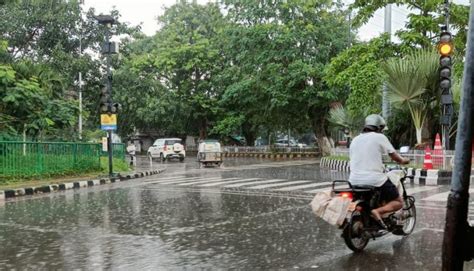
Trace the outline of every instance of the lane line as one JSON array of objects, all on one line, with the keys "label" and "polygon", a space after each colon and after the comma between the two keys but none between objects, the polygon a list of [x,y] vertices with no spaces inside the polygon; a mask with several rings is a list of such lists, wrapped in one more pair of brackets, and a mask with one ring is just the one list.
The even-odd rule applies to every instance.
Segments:
[{"label": "lane line", "polygon": [[245,182],[257,180],[259,180],[262,178],[250,178],[246,179],[241,179],[233,181],[227,181],[214,183],[198,185],[200,187],[207,187],[218,186],[224,184],[229,184],[234,183]]},{"label": "lane line", "polygon": [[209,183],[215,182],[218,182],[228,180],[234,180],[238,178],[224,178],[226,179],[218,178],[210,178],[208,179],[203,180],[187,183],[182,183],[177,185],[182,186],[198,184]]},{"label": "lane line", "polygon": [[316,183],[301,185],[288,187],[276,189],[274,189],[272,190],[279,191],[290,191],[302,189],[308,188],[315,187],[323,186],[332,184],[332,182],[323,182],[321,183]]},{"label": "lane line", "polygon": [[282,186],[286,186],[294,184],[308,183],[310,181],[288,181],[290,182],[285,182],[273,184],[260,185],[256,186],[251,186],[247,188],[251,189],[262,189],[275,187]]},{"label": "lane line", "polygon": [[262,184],[275,182],[279,182],[286,181],[285,179],[270,179],[272,180],[255,181],[242,183],[236,184],[226,185],[222,187],[229,188],[234,188],[248,185],[257,184]]}]

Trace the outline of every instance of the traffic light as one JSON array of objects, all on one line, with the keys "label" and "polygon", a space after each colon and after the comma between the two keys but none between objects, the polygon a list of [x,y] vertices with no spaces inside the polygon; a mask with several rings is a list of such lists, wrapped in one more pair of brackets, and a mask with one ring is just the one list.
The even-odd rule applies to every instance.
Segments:
[{"label": "traffic light", "polygon": [[451,55],[454,48],[452,40],[452,36],[450,32],[445,31],[440,34],[440,40],[438,44],[438,51],[440,55],[440,66],[439,70],[440,80],[439,84],[442,91],[445,90],[449,90],[451,86],[451,80],[452,60]]},{"label": "traffic light", "polygon": [[452,68],[452,55],[454,48],[453,39],[452,34],[448,31],[446,26],[442,26],[439,42],[437,48],[440,55],[439,64],[440,62],[439,73],[440,78],[439,80],[439,84],[441,95],[440,100],[442,108],[442,113],[440,117],[440,122],[442,130],[444,148],[447,150],[450,149],[449,144],[449,132],[451,125],[452,117],[454,112],[453,103],[453,98],[451,90],[452,82],[451,84]]},{"label": "traffic light", "polygon": [[118,113],[118,112],[121,108],[121,105],[118,103],[112,103],[110,107],[110,108],[109,112],[113,114]]},{"label": "traffic light", "polygon": [[108,113],[109,105],[109,97],[108,93],[107,88],[102,88],[100,92],[100,103],[99,107],[100,113]]}]

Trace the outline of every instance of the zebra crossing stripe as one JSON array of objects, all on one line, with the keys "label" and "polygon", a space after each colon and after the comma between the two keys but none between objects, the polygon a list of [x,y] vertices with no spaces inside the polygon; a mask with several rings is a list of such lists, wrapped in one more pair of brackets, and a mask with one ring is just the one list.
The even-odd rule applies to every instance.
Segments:
[{"label": "zebra crossing stripe", "polygon": [[238,178],[224,178],[226,179],[218,178],[210,178],[208,179],[202,180],[191,182],[177,184],[177,185],[182,186],[198,184],[209,183],[222,181],[229,180],[234,180]]},{"label": "zebra crossing stripe", "polygon": [[291,191],[301,189],[311,188],[313,187],[324,186],[332,184],[332,182],[323,182],[321,183],[314,183],[301,185],[295,186],[281,188],[275,189],[273,190],[277,191]]},{"label": "zebra crossing stripe", "polygon": [[240,179],[232,181],[226,181],[214,183],[205,184],[197,185],[200,187],[207,187],[218,186],[224,184],[229,184],[234,183],[245,182],[257,180],[261,180],[261,178],[249,178],[247,179]]},{"label": "zebra crossing stripe", "polygon": [[154,182],[154,183],[165,184],[175,184],[179,183],[192,181],[199,180],[203,179],[203,177],[185,177],[185,178],[173,180],[169,180],[159,181]]},{"label": "zebra crossing stripe", "polygon": [[[175,176],[171,177],[163,177],[159,179],[159,181],[168,180],[173,180],[186,178],[186,176]],[[156,181],[156,179],[151,180],[145,181],[145,183],[152,183]]]},{"label": "zebra crossing stripe", "polygon": [[414,194],[419,193],[436,189],[440,188],[439,187],[427,186],[420,186],[418,187],[414,187],[406,188],[407,193],[411,195]]},{"label": "zebra crossing stripe", "polygon": [[286,186],[294,184],[308,183],[310,181],[288,181],[290,182],[285,182],[273,184],[260,185],[256,186],[251,186],[247,188],[251,189],[262,189],[275,187],[282,186]]},{"label": "zebra crossing stripe", "polygon": [[262,184],[276,182],[281,182],[286,180],[284,179],[270,179],[272,180],[254,181],[241,183],[228,185],[223,186],[223,187],[228,188],[234,188],[248,185],[257,184]]},{"label": "zebra crossing stripe", "polygon": [[[421,199],[421,200],[428,201],[447,201],[448,196],[450,192],[450,191],[446,192],[440,193]],[[469,193],[474,193],[474,189],[469,189]]]}]

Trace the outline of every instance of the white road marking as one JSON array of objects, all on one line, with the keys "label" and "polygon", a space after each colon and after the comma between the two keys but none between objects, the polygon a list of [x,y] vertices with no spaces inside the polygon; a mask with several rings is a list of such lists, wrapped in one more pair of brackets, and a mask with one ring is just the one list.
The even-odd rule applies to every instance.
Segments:
[{"label": "white road marking", "polygon": [[436,189],[440,187],[441,186],[417,186],[419,187],[414,187],[406,188],[407,193],[410,195],[427,191]]},{"label": "white road marking", "polygon": [[234,180],[238,178],[224,178],[226,179],[218,178],[208,178],[210,179],[206,179],[192,182],[186,183],[181,183],[177,185],[182,186],[198,184],[209,183],[222,181],[229,180]]},{"label": "white road marking", "polygon": [[272,180],[255,181],[242,183],[227,185],[226,185],[222,187],[228,188],[232,188],[239,187],[247,185],[256,184],[262,184],[276,182],[281,182],[286,180],[284,179],[270,179]]},{"label": "white road marking", "polygon": [[[440,193],[427,197],[426,197],[420,200],[429,201],[447,201],[448,196],[450,192],[450,191],[446,192]],[[469,189],[469,193],[474,193],[474,189]]]},{"label": "white road marking", "polygon": [[218,186],[224,184],[229,184],[234,183],[245,182],[257,180],[259,180],[262,178],[250,178],[246,179],[242,179],[231,181],[226,181],[214,183],[198,185],[200,187],[207,187]]},{"label": "white road marking", "polygon": [[281,186],[286,186],[294,184],[307,183],[310,181],[290,181],[288,182],[284,182],[280,183],[272,184],[261,185],[248,187],[250,189],[262,189]]},{"label": "white road marking", "polygon": [[332,184],[332,182],[323,182],[319,183],[314,183],[302,185],[287,187],[276,189],[273,190],[277,191],[290,191],[302,189],[309,188],[313,187],[324,186]]},{"label": "white road marking", "polygon": [[175,184],[179,183],[188,182],[192,181],[199,180],[203,179],[203,177],[185,177],[187,178],[173,180],[169,181],[171,180],[162,181],[158,181],[155,183],[164,184]]},{"label": "white road marking", "polygon": [[[158,179],[158,181],[173,180],[187,178],[186,176],[181,176],[165,177],[167,176],[163,177],[160,176]],[[157,181],[157,179],[153,179],[151,180],[145,181],[145,183],[152,183],[156,181]]]}]

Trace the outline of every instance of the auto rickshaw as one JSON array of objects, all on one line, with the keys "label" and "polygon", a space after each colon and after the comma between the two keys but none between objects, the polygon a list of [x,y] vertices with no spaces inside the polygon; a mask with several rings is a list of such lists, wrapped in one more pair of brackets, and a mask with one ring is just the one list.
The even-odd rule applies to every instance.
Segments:
[{"label": "auto rickshaw", "polygon": [[215,165],[216,166],[221,166],[222,162],[222,154],[221,147],[220,143],[216,140],[210,139],[206,140],[204,140],[200,142],[198,149],[197,160],[200,164],[200,167],[207,166]]}]

